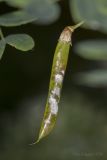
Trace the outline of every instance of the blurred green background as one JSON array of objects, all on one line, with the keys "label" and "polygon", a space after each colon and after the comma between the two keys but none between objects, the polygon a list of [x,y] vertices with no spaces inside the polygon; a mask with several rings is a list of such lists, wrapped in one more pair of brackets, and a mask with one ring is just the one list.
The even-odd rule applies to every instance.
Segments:
[{"label": "blurred green background", "polygon": [[[13,0],[1,0],[0,5],[0,11],[1,17],[6,13],[22,9],[22,8],[37,16],[38,20],[33,23],[26,24],[26,25],[11,27],[6,27],[1,18],[0,17],[0,24],[5,35],[16,33],[26,33],[32,36],[35,42],[35,47],[30,51],[24,53],[8,46],[7,46],[4,54],[0,62],[0,160],[48,160],[52,159],[57,160],[105,160],[107,159],[107,44],[106,46],[107,40],[107,1],[105,0],[58,0],[32,0],[32,4],[29,8],[29,0]],[[73,34],[73,46],[70,50],[69,60],[63,86],[61,100],[59,106],[59,111],[56,126],[50,135],[42,140],[41,142],[33,146],[29,146],[30,143],[34,142],[37,138],[43,116],[48,90],[49,81],[53,57],[58,38],[65,26],[74,24],[84,19],[86,23]]]}]

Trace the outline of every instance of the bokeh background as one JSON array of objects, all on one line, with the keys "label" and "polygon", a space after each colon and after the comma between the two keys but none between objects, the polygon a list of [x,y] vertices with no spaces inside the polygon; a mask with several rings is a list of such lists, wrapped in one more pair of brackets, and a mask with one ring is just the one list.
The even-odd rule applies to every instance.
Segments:
[{"label": "bokeh background", "polygon": [[[81,160],[85,159],[96,160],[107,160],[107,34],[107,0],[34,0],[31,1],[27,0],[0,0],[0,22],[4,35],[20,33],[26,33],[32,36],[35,42],[35,47],[30,51],[24,53],[7,45],[0,63],[0,160],[48,160],[52,159],[57,160]],[[38,135],[45,107],[48,90],[49,81],[53,57],[58,38],[61,32],[65,26],[74,24],[82,20],[86,20],[82,27],[75,31],[72,38],[73,42],[73,46],[70,50],[69,60],[63,86],[61,100],[59,106],[59,111],[56,126],[50,135],[42,140],[41,142],[35,145],[31,146],[29,144],[37,140]],[[33,14],[39,19],[33,23],[29,23],[25,25],[12,27],[6,27],[6,24],[2,22],[4,14],[18,10],[23,10],[21,9],[29,11],[29,13]],[[13,19],[13,24],[15,23]]]}]

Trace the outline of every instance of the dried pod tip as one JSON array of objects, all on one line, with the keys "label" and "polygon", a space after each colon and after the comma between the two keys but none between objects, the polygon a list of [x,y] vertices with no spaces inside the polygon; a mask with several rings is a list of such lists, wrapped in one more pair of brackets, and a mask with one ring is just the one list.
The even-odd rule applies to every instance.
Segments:
[{"label": "dried pod tip", "polygon": [[81,22],[73,26],[68,26],[72,33],[73,31],[74,33],[74,30],[80,27],[84,22],[85,21],[81,21]]}]

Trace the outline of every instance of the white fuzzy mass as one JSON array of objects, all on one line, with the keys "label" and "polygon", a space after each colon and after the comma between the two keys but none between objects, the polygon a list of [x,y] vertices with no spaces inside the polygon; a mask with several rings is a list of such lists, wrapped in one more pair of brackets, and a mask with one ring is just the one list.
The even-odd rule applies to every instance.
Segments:
[{"label": "white fuzzy mass", "polygon": [[64,76],[65,71],[63,70],[61,72]]},{"label": "white fuzzy mass", "polygon": [[55,98],[51,95],[50,94],[49,101],[50,106],[51,110],[52,115],[53,114],[57,114],[58,110],[58,104]]},{"label": "white fuzzy mass", "polygon": [[55,77],[55,82],[58,83],[62,83],[63,79],[63,76],[60,74],[56,74]]},{"label": "white fuzzy mass", "polygon": [[52,91],[52,94],[57,95],[59,98],[60,94],[60,88],[59,87],[55,87]]}]

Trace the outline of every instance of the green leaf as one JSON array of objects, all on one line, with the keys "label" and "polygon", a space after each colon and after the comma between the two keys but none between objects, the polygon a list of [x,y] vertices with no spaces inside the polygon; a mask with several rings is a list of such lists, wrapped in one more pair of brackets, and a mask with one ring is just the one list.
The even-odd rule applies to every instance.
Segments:
[{"label": "green leaf", "polygon": [[60,8],[58,4],[51,0],[34,0],[30,2],[32,3],[28,5],[25,9],[28,13],[33,15],[39,19],[34,23],[43,24],[49,24],[55,21],[59,17],[60,13]]},{"label": "green leaf", "polygon": [[80,42],[75,46],[75,50],[77,54],[86,59],[93,60],[107,60],[107,40],[88,40],[86,41]]},{"label": "green leaf", "polygon": [[73,17],[76,22],[81,22],[79,21],[85,20],[85,22],[83,26],[84,27],[92,29],[99,30],[103,32],[103,31],[107,32],[107,1],[105,0],[70,0],[70,10]]},{"label": "green leaf", "polygon": [[49,24],[53,22],[58,19],[58,18],[60,14],[60,8],[58,4],[55,2],[58,0],[5,0],[8,4],[13,6],[22,8],[23,10],[24,11],[20,11],[7,14],[0,17],[0,25],[7,26],[15,26],[24,24],[37,20],[35,23],[40,24]]},{"label": "green leaf", "polygon": [[31,2],[31,1],[32,0],[5,0],[9,5],[17,7],[22,7],[20,8],[25,7]]},{"label": "green leaf", "polygon": [[107,70],[95,70],[93,71],[87,72],[79,73],[75,76],[74,77],[74,81],[78,84],[90,87],[103,87],[107,86]]},{"label": "green leaf", "polygon": [[15,48],[20,50],[25,51],[31,50],[34,46],[34,42],[32,38],[33,37],[28,36],[30,35],[24,34],[13,34],[15,35],[10,35],[5,38],[6,42],[13,47],[15,47]]},{"label": "green leaf", "polygon": [[3,41],[5,40],[0,40],[0,60],[2,57],[5,49],[6,43]]},{"label": "green leaf", "polygon": [[[24,8],[30,4],[35,1],[38,1],[36,0],[0,0],[1,1],[7,1],[5,2],[12,6]],[[49,1],[45,0],[47,3],[51,3],[59,1],[60,0],[47,0]],[[44,0],[41,1],[43,2]]]},{"label": "green leaf", "polygon": [[11,27],[12,26],[18,26],[24,24],[29,23],[37,19],[36,16],[30,14],[24,11],[20,10],[21,11],[17,11],[2,15],[1,17],[0,15],[0,25],[3,26]]}]

